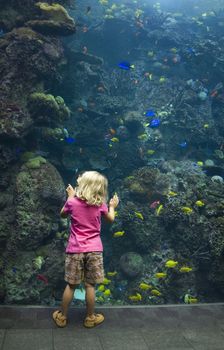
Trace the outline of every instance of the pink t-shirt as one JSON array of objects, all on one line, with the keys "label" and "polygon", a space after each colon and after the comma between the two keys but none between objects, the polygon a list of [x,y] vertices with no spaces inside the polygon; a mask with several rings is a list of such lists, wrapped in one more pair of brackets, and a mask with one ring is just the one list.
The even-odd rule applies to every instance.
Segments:
[{"label": "pink t-shirt", "polygon": [[96,252],[103,252],[103,247],[100,236],[101,224],[101,215],[108,213],[108,206],[104,203],[100,206],[95,206],[87,204],[84,200],[74,197],[67,200],[64,207],[64,213],[71,215],[71,219],[70,234],[67,245],[66,249],[66,253],[73,253]]}]

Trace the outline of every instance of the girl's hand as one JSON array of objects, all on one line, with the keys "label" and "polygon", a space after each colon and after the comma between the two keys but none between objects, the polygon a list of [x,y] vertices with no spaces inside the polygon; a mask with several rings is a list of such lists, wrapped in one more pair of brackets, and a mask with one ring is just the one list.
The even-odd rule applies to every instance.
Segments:
[{"label": "girl's hand", "polygon": [[71,198],[75,196],[75,191],[73,187],[69,184],[67,188],[66,187],[66,191],[68,196],[69,197]]},{"label": "girl's hand", "polygon": [[114,194],[114,196],[110,199],[109,204],[110,207],[116,208],[117,207],[119,203],[119,199],[117,195],[118,194]]}]

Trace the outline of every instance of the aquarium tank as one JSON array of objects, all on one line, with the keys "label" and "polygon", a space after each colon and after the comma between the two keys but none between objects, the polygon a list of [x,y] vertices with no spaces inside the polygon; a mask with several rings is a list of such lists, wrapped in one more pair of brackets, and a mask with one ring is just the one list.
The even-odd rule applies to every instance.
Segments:
[{"label": "aquarium tank", "polygon": [[[13,304],[54,306],[60,304],[65,285],[64,278],[65,249],[69,234],[70,220],[59,216],[66,199],[66,188],[68,184],[75,186],[77,178],[84,170],[97,170],[109,179],[109,198],[116,192],[120,199],[113,224],[102,221],[101,237],[103,242],[105,277],[103,283],[96,286],[96,305],[146,305],[218,302],[224,300],[224,28],[224,0],[218,0],[90,0],[66,0],[39,2],[32,0],[0,0],[0,241],[0,304]],[[82,286],[76,288],[73,305],[82,306],[86,302]]]}]

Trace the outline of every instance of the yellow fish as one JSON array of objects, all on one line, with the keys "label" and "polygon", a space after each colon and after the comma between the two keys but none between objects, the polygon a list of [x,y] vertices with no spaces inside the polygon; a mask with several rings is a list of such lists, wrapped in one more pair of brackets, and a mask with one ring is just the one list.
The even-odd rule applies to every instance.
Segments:
[{"label": "yellow fish", "polygon": [[160,76],[159,82],[162,83],[166,82],[166,79],[163,75],[161,78]]},{"label": "yellow fish", "polygon": [[175,53],[177,53],[178,49],[174,47],[175,48],[171,48],[170,51],[170,52]]},{"label": "yellow fish", "polygon": [[152,51],[148,51],[147,55],[149,56],[147,57],[153,57],[154,56],[154,52]]},{"label": "yellow fish", "polygon": [[151,124],[149,123],[144,123],[143,126],[145,127],[147,127]]},{"label": "yellow fish", "polygon": [[115,277],[113,276],[117,275],[117,271],[113,271],[115,272],[107,272],[107,275],[110,277]]},{"label": "yellow fish", "polygon": [[113,5],[112,3],[111,9],[113,10],[117,9],[117,5],[114,3]]},{"label": "yellow fish", "polygon": [[199,166],[203,166],[205,164],[201,161],[198,161],[197,164]]},{"label": "yellow fish", "polygon": [[138,18],[145,12],[140,9],[137,9],[135,12],[135,17]]},{"label": "yellow fish", "polygon": [[102,284],[107,285],[112,282],[110,281],[112,280],[110,280],[106,278],[105,277],[102,283]]},{"label": "yellow fish", "polygon": [[116,211],[114,213],[116,218],[118,216],[118,212]]},{"label": "yellow fish", "polygon": [[169,196],[173,197],[179,195],[177,193],[173,191],[169,191],[168,196]]},{"label": "yellow fish", "polygon": [[146,283],[142,282],[141,284],[140,282],[139,288],[143,290],[153,289],[152,288],[152,286]]},{"label": "yellow fish", "polygon": [[209,124],[204,124],[203,127],[207,129],[208,127],[209,129]]},{"label": "yellow fish", "polygon": [[148,136],[145,132],[144,134],[140,134],[138,137],[139,140],[146,141],[148,138]]},{"label": "yellow fish", "polygon": [[153,155],[155,152],[155,150],[150,149],[148,150],[147,151],[148,156],[149,155]]},{"label": "yellow fish", "polygon": [[114,237],[120,237],[124,235],[125,233],[125,231],[118,231],[114,233],[113,236]]},{"label": "yellow fish", "polygon": [[193,297],[190,297],[189,300],[189,304],[193,304],[198,303],[198,299]]},{"label": "yellow fish", "polygon": [[159,278],[163,278],[167,277],[167,274],[162,272],[158,272],[160,273],[156,273],[155,276],[155,277],[159,279]]},{"label": "yellow fish", "polygon": [[96,301],[97,299],[97,302],[104,302],[104,298],[102,296],[98,296],[100,297],[97,297]]},{"label": "yellow fish", "polygon": [[193,269],[189,267],[185,266],[182,267],[178,270],[182,273],[187,273],[192,271]]},{"label": "yellow fish", "polygon": [[107,5],[108,4],[108,0],[99,0],[99,3],[102,5]]},{"label": "yellow fish", "polygon": [[110,289],[106,289],[103,294],[104,296],[108,297],[112,294],[111,293]]},{"label": "yellow fish", "polygon": [[163,206],[161,203],[158,208],[155,210],[157,211],[155,211],[157,216],[159,216],[161,211],[162,211],[163,207]]},{"label": "yellow fish", "polygon": [[177,261],[172,260],[168,260],[165,264],[166,267],[169,268],[175,268],[178,263]]},{"label": "yellow fish", "polygon": [[97,291],[102,292],[105,290],[105,286],[104,285],[100,285],[97,289]]},{"label": "yellow fish", "polygon": [[189,207],[183,207],[180,209],[184,212],[183,213],[187,214],[191,214],[193,211],[194,210]]},{"label": "yellow fish", "polygon": [[138,219],[144,220],[144,219],[143,215],[139,212],[134,212],[137,218],[140,218]]},{"label": "yellow fish", "polygon": [[161,296],[162,294],[159,290],[155,289],[152,289],[151,292],[152,295],[157,296]]},{"label": "yellow fish", "polygon": [[203,207],[205,204],[203,201],[199,200],[194,203],[199,207]]},{"label": "yellow fish", "polygon": [[110,141],[115,142],[119,142],[119,139],[116,137],[114,137],[110,139]]},{"label": "yellow fish", "polygon": [[129,296],[129,299],[132,301],[141,301],[142,299],[142,297],[140,293],[136,293],[136,295],[133,295]]}]

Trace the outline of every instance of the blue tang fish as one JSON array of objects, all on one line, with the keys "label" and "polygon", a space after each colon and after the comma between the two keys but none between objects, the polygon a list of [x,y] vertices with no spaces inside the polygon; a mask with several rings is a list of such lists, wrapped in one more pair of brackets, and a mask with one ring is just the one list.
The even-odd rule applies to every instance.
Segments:
[{"label": "blue tang fish", "polygon": [[160,124],[160,120],[158,119],[153,119],[150,121],[150,125],[148,125],[152,128],[155,128],[159,126]]},{"label": "blue tang fish", "polygon": [[130,63],[126,61],[123,61],[119,63],[118,66],[120,68],[124,70],[130,70],[132,68],[133,70],[135,66],[130,64]]},{"label": "blue tang fish", "polygon": [[145,113],[146,118],[147,117],[151,117],[155,116],[155,112],[151,109],[149,111],[148,109]]},{"label": "blue tang fish", "polygon": [[65,137],[64,140],[69,144],[71,144],[75,142],[75,139],[72,137]]}]

